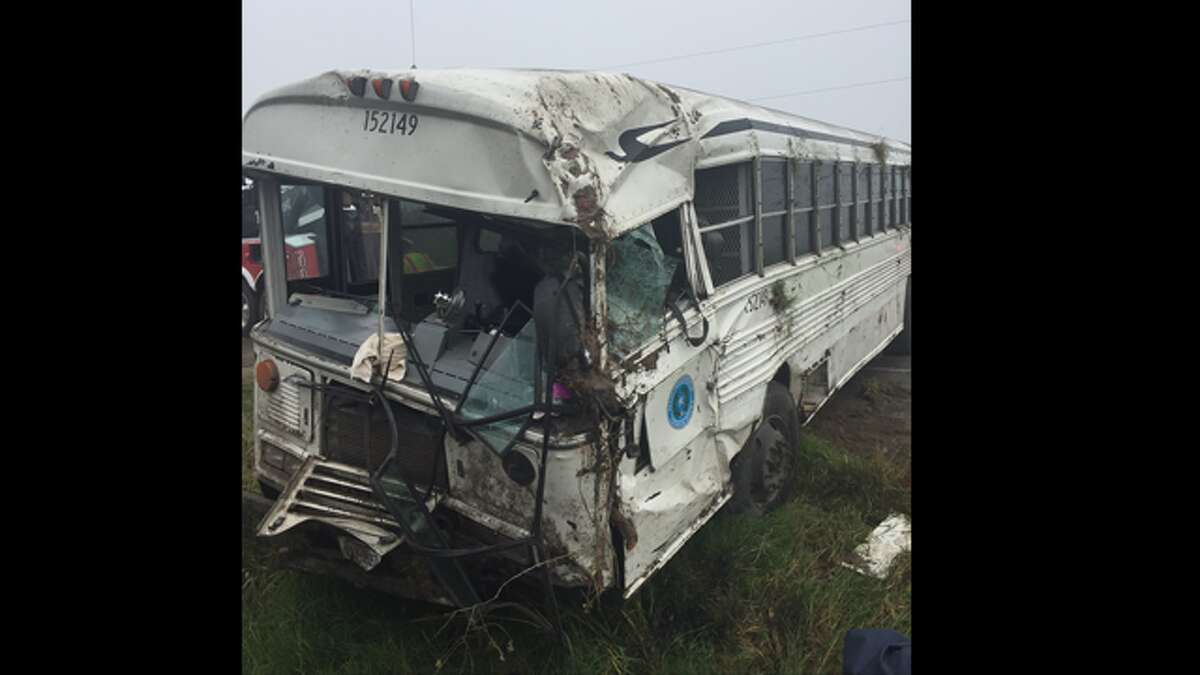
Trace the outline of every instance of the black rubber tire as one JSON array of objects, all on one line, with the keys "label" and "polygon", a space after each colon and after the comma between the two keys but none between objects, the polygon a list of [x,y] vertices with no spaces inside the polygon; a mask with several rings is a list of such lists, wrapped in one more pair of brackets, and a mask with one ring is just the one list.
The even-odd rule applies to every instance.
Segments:
[{"label": "black rubber tire", "polygon": [[258,322],[259,318],[259,299],[257,295],[243,279],[242,284],[243,315],[244,319],[242,330],[243,337],[248,335],[252,326]]},{"label": "black rubber tire", "polygon": [[[799,439],[800,423],[795,403],[786,387],[778,382],[769,382],[766,396],[762,420],[743,448],[731,463],[733,494],[726,508],[733,513],[751,512],[763,515],[777,508],[789,498],[794,481]],[[768,425],[778,433],[777,441],[781,446],[769,447],[764,443],[769,437]],[[772,478],[771,484],[776,486],[774,490],[768,488],[768,478]]]},{"label": "black rubber tire", "polygon": [[277,500],[281,493],[281,491],[265,481],[261,479],[258,480],[261,494],[268,499],[273,500],[271,501]]},{"label": "black rubber tire", "polygon": [[910,277],[907,284],[905,302],[903,325],[903,329],[893,342],[892,353],[903,355],[911,355],[911,290],[912,282]]}]

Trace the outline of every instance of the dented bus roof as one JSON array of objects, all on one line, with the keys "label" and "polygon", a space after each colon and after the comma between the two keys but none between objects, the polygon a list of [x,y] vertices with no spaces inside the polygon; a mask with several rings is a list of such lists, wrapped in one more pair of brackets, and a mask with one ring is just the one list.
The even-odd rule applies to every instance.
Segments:
[{"label": "dented bus roof", "polygon": [[332,71],[267,93],[252,106],[243,120],[243,167],[297,178],[344,185],[423,202],[553,224],[572,224],[592,238],[611,239],[692,199],[694,169],[764,156],[910,164],[911,149],[908,144],[713,95],[615,73],[542,70],[456,70]]}]

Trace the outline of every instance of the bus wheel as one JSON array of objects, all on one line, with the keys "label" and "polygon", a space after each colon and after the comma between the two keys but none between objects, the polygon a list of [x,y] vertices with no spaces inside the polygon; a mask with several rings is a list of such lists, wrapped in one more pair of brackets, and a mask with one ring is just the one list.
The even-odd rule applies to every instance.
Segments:
[{"label": "bus wheel", "polygon": [[258,321],[258,303],[256,295],[243,280],[242,283],[242,336],[248,336],[251,327]]},{"label": "bus wheel", "polygon": [[758,428],[731,463],[733,494],[728,506],[733,513],[750,512],[761,514],[766,513],[780,506],[788,497],[793,483],[800,426],[795,404],[787,388],[778,382],[769,382],[766,394],[763,417]]}]

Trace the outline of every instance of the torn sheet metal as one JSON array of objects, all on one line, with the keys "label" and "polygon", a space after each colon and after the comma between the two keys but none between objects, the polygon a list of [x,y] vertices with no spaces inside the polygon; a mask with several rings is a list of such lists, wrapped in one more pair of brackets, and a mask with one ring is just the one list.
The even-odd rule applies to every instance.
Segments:
[{"label": "torn sheet metal", "polygon": [[388,380],[399,382],[403,380],[406,372],[406,348],[400,333],[386,332],[381,346],[378,333],[372,333],[359,347],[353,358],[350,374],[352,378],[370,384],[374,374],[382,371],[384,367],[389,367]]},{"label": "torn sheet metal", "polygon": [[[834,160],[909,164],[910,145],[726,98],[614,73],[537,70],[454,70],[334,71],[275,90],[256,101],[243,120],[243,165],[247,168],[342,185],[423,202],[554,224],[571,223],[593,238],[610,240],[692,199],[694,169],[762,156],[803,157]],[[370,87],[355,94],[348,83],[357,78],[388,80],[415,79],[421,86],[413,101],[381,96]]]},{"label": "torn sheet metal", "polygon": [[[567,585],[594,585],[600,589],[611,585],[615,571],[608,519],[611,509],[607,492],[601,489],[609,484],[610,466],[599,448],[591,443],[569,452],[551,451],[548,458],[542,530],[548,558],[560,558],[560,562],[551,567],[551,573],[559,583]],[[536,475],[528,484],[520,485],[506,475],[503,460],[483,444],[473,440],[461,444],[448,434],[445,443],[451,498],[442,502],[444,506],[513,539],[525,536],[532,521],[536,492]],[[535,450],[518,446],[510,452],[527,455],[530,465],[537,467],[539,463]]]},{"label": "torn sheet metal", "polygon": [[874,529],[863,544],[855,549],[855,554],[862,561],[860,565],[852,565],[843,561],[841,565],[865,575],[881,579],[885,578],[896,556],[903,552],[911,550],[911,524],[903,514],[893,514]]},{"label": "torn sheet metal", "polygon": [[732,495],[729,485],[729,461],[744,443],[749,433],[747,429],[737,433],[705,431],[655,469],[648,468],[635,474],[621,472],[618,477],[620,519],[627,529],[625,559],[626,585],[623,596],[629,598],[653,574],[664,566],[707,521],[713,517]]},{"label": "torn sheet metal", "polygon": [[[688,200],[698,146],[690,117],[671,88],[623,74],[532,70],[495,71],[459,69],[409,71],[397,73],[333,71],[268,93],[253,105],[243,120],[243,162],[245,166],[435,204],[557,224],[571,223],[593,238],[611,239]],[[370,88],[356,96],[347,83],[354,78],[415,78],[421,85],[414,101],[381,98]],[[382,115],[397,121],[382,132],[370,121]]]},{"label": "torn sheet metal", "polygon": [[369,478],[364,470],[346,465],[325,461],[315,455],[310,455],[296,472],[257,528],[258,536],[271,536],[280,534],[305,521],[314,520],[328,524],[347,534],[368,547],[377,556],[381,557],[401,544],[403,538],[394,533],[400,526],[388,511],[376,499],[369,484]]}]

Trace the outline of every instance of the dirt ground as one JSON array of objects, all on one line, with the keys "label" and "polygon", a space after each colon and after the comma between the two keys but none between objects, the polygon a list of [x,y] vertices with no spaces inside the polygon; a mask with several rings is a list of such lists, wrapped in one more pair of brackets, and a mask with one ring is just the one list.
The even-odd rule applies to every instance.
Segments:
[{"label": "dirt ground", "polygon": [[831,397],[829,401],[820,409],[805,431],[826,439],[850,452],[866,455],[880,450],[886,455],[911,450],[911,357],[884,354],[876,357]]}]

